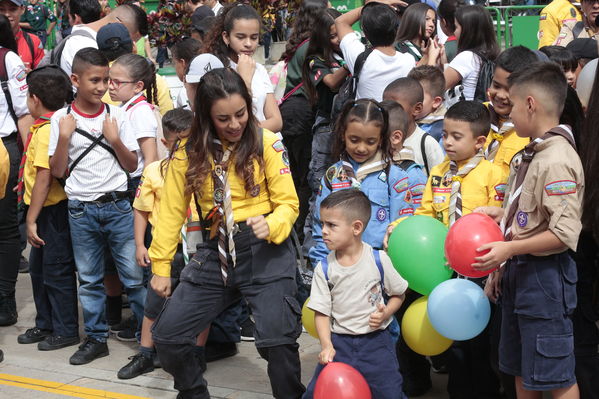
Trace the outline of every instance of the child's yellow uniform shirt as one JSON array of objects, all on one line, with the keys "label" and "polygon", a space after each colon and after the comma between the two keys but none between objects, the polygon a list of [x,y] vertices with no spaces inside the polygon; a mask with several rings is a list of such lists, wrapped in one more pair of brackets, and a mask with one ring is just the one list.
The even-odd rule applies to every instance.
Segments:
[{"label": "child's yellow uniform shirt", "polygon": [[[507,176],[501,168],[486,160],[482,160],[479,164],[464,177],[461,183],[462,215],[468,214],[478,207],[485,206],[501,206],[507,184]],[[415,215],[425,215],[433,217],[448,225],[449,221],[449,209],[452,181],[450,170],[450,160],[446,160],[432,169],[424,191],[421,207],[416,210]],[[458,169],[465,165],[468,160],[458,162]]]},{"label": "child's yellow uniform shirt", "polygon": [[136,191],[133,207],[134,208],[140,211],[149,212],[148,221],[153,227],[156,225],[158,218],[160,198],[164,182],[164,178],[161,174],[161,165],[162,161],[158,160],[146,166],[141,177],[139,185]]},{"label": "child's yellow uniform shirt", "polygon": [[[299,212],[299,203],[290,171],[287,153],[281,141],[274,133],[263,129],[263,151],[264,167],[262,171],[257,161],[254,161],[254,182],[259,188],[254,196],[246,192],[243,181],[237,174],[234,167],[235,153],[229,163],[231,168],[228,179],[231,190],[233,214],[235,222],[240,222],[254,216],[265,215],[270,232],[267,240],[276,244],[283,242],[289,235]],[[164,184],[161,197],[159,219],[155,226],[153,240],[149,253],[152,263],[153,274],[166,277],[170,277],[170,263],[176,250],[180,229],[184,222],[192,196],[184,191],[187,184],[185,173],[188,169],[188,160],[185,148],[186,140],[183,140],[174,155],[165,174]],[[204,220],[214,207],[213,194],[214,189],[212,176],[210,174],[204,182],[201,193],[196,193]]]},{"label": "child's yellow uniform shirt", "polygon": [[[27,149],[23,175],[23,179],[25,190],[23,198],[26,205],[30,205],[32,192],[36,177],[38,168],[50,169],[49,162],[48,148],[49,144],[51,127],[49,121],[38,119],[30,129],[32,136]],[[54,205],[68,198],[67,197],[63,188],[56,178],[52,178],[51,186],[46,199],[43,205],[45,207]]]},{"label": "child's yellow uniform shirt", "polygon": [[[133,208],[140,211],[149,212],[148,220],[153,230],[158,222],[159,218],[160,199],[164,183],[164,178],[161,171],[163,160],[158,160],[146,166],[141,177],[139,185],[136,191],[135,198],[133,204]],[[199,221],[193,198],[190,204],[191,221]],[[169,166],[165,161],[164,174]]]},{"label": "child's yellow uniform shirt", "polygon": [[[499,144],[496,156],[493,160],[493,163],[501,167],[506,176],[509,176],[510,165],[511,161],[515,154],[522,150],[526,145],[530,143],[530,139],[518,136],[514,128],[504,134],[503,139]],[[486,150],[492,141],[494,132],[491,130],[488,135],[483,150]]]},{"label": "child's yellow uniform shirt", "polygon": [[8,181],[10,168],[10,162],[8,153],[1,139],[0,140],[0,199],[4,198],[6,186]]}]

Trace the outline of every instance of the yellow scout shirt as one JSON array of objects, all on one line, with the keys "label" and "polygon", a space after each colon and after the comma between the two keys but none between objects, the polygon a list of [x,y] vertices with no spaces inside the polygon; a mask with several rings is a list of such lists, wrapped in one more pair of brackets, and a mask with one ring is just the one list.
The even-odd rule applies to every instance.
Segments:
[{"label": "yellow scout shirt", "polygon": [[10,162],[8,153],[1,139],[0,140],[0,199],[4,198],[6,186],[8,181],[10,168]]},{"label": "yellow scout shirt", "polygon": [[[259,191],[255,197],[246,192],[243,180],[235,173],[230,173],[228,177],[231,189],[233,212],[235,222],[241,222],[253,216],[265,215],[270,231],[268,241],[279,244],[287,238],[298,215],[299,203],[290,171],[287,153],[282,143],[275,134],[267,130],[263,130],[263,151],[264,167],[261,172],[258,162],[254,161],[254,181],[259,187]],[[186,140],[184,140],[171,161],[167,170],[161,197],[159,219],[155,226],[154,237],[149,253],[152,263],[153,274],[166,277],[170,276],[170,263],[176,250],[180,229],[184,222],[192,195],[185,193],[186,181],[185,174],[188,168],[188,161],[185,149]],[[205,219],[214,206],[212,177],[210,175],[205,181],[203,190],[198,195],[198,200]],[[234,153],[230,162],[234,162]]]},{"label": "yellow scout shirt", "polygon": [[[582,202],[584,190],[584,176],[581,161],[575,150],[562,136],[551,137],[536,145],[536,152],[530,164],[523,183],[519,203],[519,208],[513,220],[511,230],[514,240],[521,240],[549,230],[555,234],[562,242],[572,250],[576,250],[578,239],[581,229]],[[521,157],[519,153],[513,163],[507,193],[512,194],[515,188],[515,174]],[[559,250],[540,253],[532,253],[536,256],[544,256],[562,252]]]},{"label": "yellow scout shirt", "polygon": [[[501,206],[504,198],[507,177],[501,168],[483,159],[479,164],[464,177],[461,184],[462,210],[464,215],[468,214],[478,207],[485,206]],[[425,215],[433,217],[448,225],[449,221],[449,208],[452,180],[449,166],[451,162],[446,158],[442,163],[432,168],[423,196],[420,208],[416,209],[415,215]],[[467,164],[468,160],[458,162],[458,169]]]},{"label": "yellow scout shirt", "polygon": [[[30,129],[32,136],[26,154],[26,161],[24,166],[23,179],[25,188],[24,197],[23,197],[25,204],[30,205],[32,192],[34,186],[38,168],[50,169],[48,150],[50,134],[50,125],[49,121],[39,118]],[[57,204],[67,198],[63,188],[60,184],[57,179],[53,178],[48,195],[43,205],[45,207]]]},{"label": "yellow scout shirt", "polygon": [[[506,177],[509,175],[511,161],[515,154],[522,150],[526,145],[530,143],[530,139],[518,136],[515,130],[511,129],[503,135],[503,140],[501,141],[495,157],[492,163],[502,168],[503,172]],[[488,135],[483,149],[486,150],[493,139],[493,131],[491,130]]]},{"label": "yellow scout shirt", "polygon": [[[152,225],[152,231],[159,219],[159,207],[161,195],[164,183],[164,178],[161,172],[161,165],[164,160],[160,160],[151,163],[145,167],[138,186],[132,207],[140,211],[149,212],[148,222]],[[199,221],[194,201],[192,198],[187,215],[190,221]],[[165,164],[164,173],[165,174],[169,164]]]},{"label": "yellow scout shirt", "polygon": [[598,39],[599,33],[595,33],[585,24],[578,32],[574,32],[577,30],[576,26],[579,21],[569,21],[564,23],[562,27],[558,36],[553,44],[556,45],[565,47],[572,41],[577,38],[589,38]]},{"label": "yellow scout shirt", "polygon": [[539,42],[538,48],[545,46],[552,45],[557,38],[564,23],[572,21],[576,22],[582,20],[581,14],[571,2],[567,0],[555,0],[542,9],[540,15],[538,36]]}]

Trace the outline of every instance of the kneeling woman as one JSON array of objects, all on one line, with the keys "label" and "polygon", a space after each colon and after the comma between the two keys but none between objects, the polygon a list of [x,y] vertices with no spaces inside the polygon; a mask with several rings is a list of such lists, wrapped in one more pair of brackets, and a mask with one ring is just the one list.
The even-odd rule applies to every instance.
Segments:
[{"label": "kneeling woman", "polygon": [[206,230],[205,240],[181,274],[179,285],[154,324],[153,336],[162,367],[173,376],[181,398],[208,398],[207,384],[203,377],[194,350],[197,335],[223,310],[243,296],[249,304],[255,321],[255,341],[259,354],[269,362],[268,373],[275,398],[299,398],[305,390],[300,380],[300,363],[296,339],[301,334],[300,307],[296,300],[295,257],[288,235],[298,214],[298,201],[289,169],[287,153],[281,141],[272,132],[260,129],[252,111],[252,99],[243,80],[235,71],[226,68],[209,71],[200,81],[196,95],[196,114],[190,137],[176,150],[166,172],[159,217],[150,251],[154,276],[150,282],[154,290],[164,296],[170,296],[170,262],[175,252],[188,206],[193,195]]}]

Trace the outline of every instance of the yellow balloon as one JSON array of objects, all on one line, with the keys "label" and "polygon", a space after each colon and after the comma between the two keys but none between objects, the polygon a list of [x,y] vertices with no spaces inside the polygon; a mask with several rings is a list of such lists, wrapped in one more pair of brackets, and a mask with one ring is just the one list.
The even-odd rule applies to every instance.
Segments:
[{"label": "yellow balloon", "polygon": [[447,350],[452,345],[453,341],[439,334],[433,327],[427,315],[427,305],[428,297],[421,297],[412,303],[406,311],[402,320],[401,329],[402,336],[407,344],[413,351],[422,355],[429,356],[437,355]]},{"label": "yellow balloon", "polygon": [[318,339],[318,336],[315,324],[315,312],[307,306],[310,298],[308,298],[305,302],[302,309],[302,323],[306,331],[312,336]]}]

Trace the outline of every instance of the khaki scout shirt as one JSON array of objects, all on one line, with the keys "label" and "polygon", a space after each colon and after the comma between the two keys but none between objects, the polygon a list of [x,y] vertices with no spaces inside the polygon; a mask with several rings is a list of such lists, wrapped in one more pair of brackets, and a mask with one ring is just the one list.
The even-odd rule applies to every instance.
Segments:
[{"label": "khaki scout shirt", "polygon": [[590,38],[597,39],[599,33],[595,33],[585,24],[584,28],[580,32],[577,36],[574,35],[574,31],[576,24],[581,21],[566,21],[563,25],[558,36],[553,44],[560,46],[565,47],[572,41],[577,38]]},{"label": "khaki scout shirt", "polygon": [[[513,240],[520,240],[525,239],[548,230],[552,231],[569,249],[576,250],[578,238],[582,226],[581,221],[584,180],[582,165],[579,156],[565,138],[559,136],[555,136],[547,139],[535,146],[536,152],[531,162],[522,186],[522,190],[519,201],[519,207],[512,223]],[[515,189],[515,178],[517,169],[521,162],[521,151],[513,158],[507,192],[512,196]],[[536,256],[544,256],[562,252],[555,250],[542,253],[532,253]],[[509,204],[508,199],[503,204]]]}]

